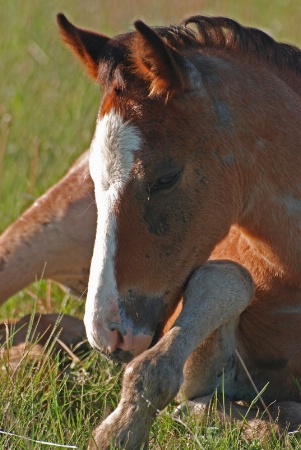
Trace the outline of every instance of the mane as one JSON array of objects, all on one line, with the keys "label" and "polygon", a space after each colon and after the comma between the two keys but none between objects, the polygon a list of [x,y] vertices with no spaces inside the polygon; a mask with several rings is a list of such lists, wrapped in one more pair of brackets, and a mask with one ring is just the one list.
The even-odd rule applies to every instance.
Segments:
[{"label": "mane", "polygon": [[[173,47],[180,50],[186,47],[194,47],[206,49],[225,50],[231,53],[239,53],[243,56],[248,56],[255,57],[259,62],[264,61],[269,64],[273,65],[281,70],[285,69],[289,69],[295,72],[296,74],[301,75],[301,50],[295,46],[284,43],[279,43],[263,31],[253,28],[244,27],[232,19],[219,17],[194,16],[187,19],[179,26],[161,27],[154,27],[155,31]],[[193,25],[197,29],[192,29],[189,25]]]}]

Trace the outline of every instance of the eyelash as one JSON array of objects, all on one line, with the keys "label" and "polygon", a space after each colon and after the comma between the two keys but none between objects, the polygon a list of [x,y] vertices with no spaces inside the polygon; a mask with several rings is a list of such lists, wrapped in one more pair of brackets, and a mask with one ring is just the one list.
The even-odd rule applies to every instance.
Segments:
[{"label": "eyelash", "polygon": [[150,188],[150,193],[155,192],[162,190],[167,189],[173,186],[178,180],[181,173],[181,170],[177,172],[172,174],[165,175],[159,178]]}]

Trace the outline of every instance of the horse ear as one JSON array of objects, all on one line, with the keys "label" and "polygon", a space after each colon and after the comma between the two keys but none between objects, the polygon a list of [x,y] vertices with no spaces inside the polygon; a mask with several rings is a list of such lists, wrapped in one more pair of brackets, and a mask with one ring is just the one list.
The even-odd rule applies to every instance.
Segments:
[{"label": "horse ear", "polygon": [[61,36],[64,41],[71,49],[74,53],[85,66],[92,78],[97,79],[98,73],[99,63],[103,54],[103,48],[110,38],[100,34],[78,28],[71,23],[67,19],[63,14],[59,13],[57,16],[57,20]]},{"label": "horse ear", "polygon": [[157,33],[143,22],[139,20],[134,23],[137,33],[135,56],[135,63],[138,73],[151,82],[150,96],[165,95],[169,97],[176,92],[189,89],[190,82],[184,60],[179,53],[163,41]]}]

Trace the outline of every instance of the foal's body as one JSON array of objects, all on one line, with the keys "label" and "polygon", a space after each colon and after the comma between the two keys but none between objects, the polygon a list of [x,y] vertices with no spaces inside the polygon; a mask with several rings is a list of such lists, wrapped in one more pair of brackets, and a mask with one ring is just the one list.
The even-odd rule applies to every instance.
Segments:
[{"label": "foal's body", "polygon": [[[93,77],[102,80],[105,92],[91,154],[90,170],[95,186],[98,215],[97,235],[91,269],[85,322],[90,343],[124,361],[134,358],[125,371],[121,401],[114,413],[96,430],[95,439],[100,448],[109,448],[111,440],[128,448],[136,448],[148,439],[149,428],[158,410],[163,408],[181,391],[188,400],[211,395],[216,387],[233,399],[252,401],[256,394],[237,355],[238,351],[259,391],[269,383],[263,394],[265,401],[300,401],[301,363],[301,279],[300,275],[301,221],[301,125],[301,54],[292,47],[289,51],[252,30],[241,29],[235,39],[236,27],[229,22],[209,22],[201,45],[180,32],[178,38],[163,30],[156,33],[138,21],[136,33],[113,40],[75,28],[61,15],[59,21],[63,37],[86,66]],[[12,274],[17,262],[32,257],[35,264],[20,281],[15,290],[33,279],[43,261],[47,261],[46,275],[80,291],[78,280],[85,282],[82,272],[91,256],[96,224],[91,188],[84,190],[80,173],[85,176],[89,165],[84,159],[73,168],[73,178],[66,178],[59,187],[60,194],[64,184],[71,185],[77,195],[67,200],[54,189],[4,234],[0,241],[4,248],[0,276],[3,299],[13,293]],[[78,254],[78,262],[63,259],[58,267],[55,254]],[[295,427],[301,416],[298,407],[288,419]],[[177,319],[170,320],[183,294],[183,307]],[[69,228],[68,239],[64,240],[66,224]],[[166,154],[169,161],[159,159]]]},{"label": "foal's body", "polygon": [[[227,239],[218,246],[211,257],[215,258],[228,258],[241,264],[251,272],[256,287],[255,294],[251,304],[240,315],[235,344],[240,351],[256,386],[260,391],[269,382],[267,390],[263,395],[268,403],[274,400],[291,400],[300,401],[300,390],[296,381],[300,379],[301,369],[301,349],[296,343],[301,341],[300,317],[301,311],[300,303],[301,295],[299,277],[292,281],[292,275],[296,270],[296,265],[285,273],[280,270],[279,266],[268,259],[268,249],[257,250],[251,238],[236,227],[232,227]],[[298,258],[297,246],[285,249],[286,253],[293,255]],[[238,397],[250,400],[253,387],[244,397],[243,392],[239,391]],[[288,235],[293,231],[288,226]],[[283,236],[279,236],[279,242],[283,241]]]}]

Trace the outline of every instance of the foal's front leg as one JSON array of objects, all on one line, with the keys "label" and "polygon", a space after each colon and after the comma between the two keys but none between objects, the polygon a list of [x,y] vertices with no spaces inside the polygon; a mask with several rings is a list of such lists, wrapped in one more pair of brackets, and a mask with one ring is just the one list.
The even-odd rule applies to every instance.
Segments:
[{"label": "foal's front leg", "polygon": [[158,411],[163,409],[177,394],[183,381],[183,368],[188,357],[209,335],[224,324],[237,318],[250,302],[253,296],[253,283],[249,274],[244,268],[232,262],[224,261],[211,261],[196,271],[192,277],[184,294],[184,301],[183,310],[171,330],[164,335],[156,345],[133,360],[127,367],[124,375],[122,393],[120,402],[116,410],[95,430],[89,449],[109,449],[111,444],[115,448],[137,449],[147,443],[151,425]]}]

